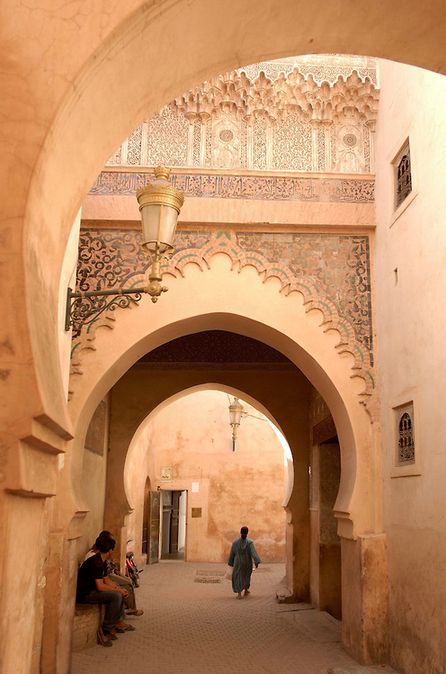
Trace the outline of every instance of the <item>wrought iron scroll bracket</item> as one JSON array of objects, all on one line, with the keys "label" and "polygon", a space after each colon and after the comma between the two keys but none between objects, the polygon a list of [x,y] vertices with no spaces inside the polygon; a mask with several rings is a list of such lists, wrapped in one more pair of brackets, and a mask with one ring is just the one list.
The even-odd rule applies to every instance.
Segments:
[{"label": "wrought iron scroll bracket", "polygon": [[65,331],[73,329],[73,336],[78,337],[83,327],[87,326],[95,322],[102,313],[107,310],[115,310],[117,307],[122,308],[126,308],[132,304],[141,301],[143,294],[147,292],[145,288],[134,288],[128,289],[88,291],[84,292],[78,291],[74,292],[71,288],[67,288],[67,297],[65,321]]}]

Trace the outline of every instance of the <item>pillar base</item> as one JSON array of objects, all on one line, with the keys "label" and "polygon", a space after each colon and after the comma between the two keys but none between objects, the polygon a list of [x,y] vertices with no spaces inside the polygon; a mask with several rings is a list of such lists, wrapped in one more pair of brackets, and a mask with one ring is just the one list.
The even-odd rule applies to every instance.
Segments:
[{"label": "pillar base", "polygon": [[386,538],[384,534],[378,535],[360,536],[356,540],[342,539],[342,598],[343,602],[342,641],[349,653],[362,664],[382,664],[388,662],[388,580]]}]

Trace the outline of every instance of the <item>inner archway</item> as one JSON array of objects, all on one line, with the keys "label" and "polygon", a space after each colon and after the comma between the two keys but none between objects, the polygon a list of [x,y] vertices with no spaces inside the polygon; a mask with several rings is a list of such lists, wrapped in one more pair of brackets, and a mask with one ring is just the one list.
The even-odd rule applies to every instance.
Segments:
[{"label": "inner archway", "polygon": [[[137,557],[141,546],[143,481],[146,470],[153,492],[162,492],[166,522],[161,518],[158,557],[146,560],[156,564],[158,559],[181,558],[188,561],[225,562],[231,542],[241,524],[248,523],[255,533],[265,562],[285,562],[285,501],[288,484],[292,477],[292,459],[286,460],[284,450],[267,417],[240,397],[242,393],[229,387],[209,385],[189,388],[157,407],[140,425],[131,441],[126,459],[124,480],[127,498],[132,510],[127,520],[128,538],[132,538]],[[244,409],[234,453],[231,447],[231,429],[228,422],[228,405],[233,396],[239,396]],[[186,501],[187,538],[181,541],[182,521],[181,499],[174,503],[179,493]],[[155,547],[155,541],[150,540],[149,551]],[[172,512],[175,521],[172,527]]]},{"label": "inner archway", "polygon": [[[309,533],[306,525],[308,505],[308,423],[311,386],[304,376],[281,354],[257,341],[223,331],[208,331],[188,335],[165,344],[144,356],[117,381],[110,393],[111,401],[105,518],[106,529],[119,532],[128,522],[128,514],[133,508],[132,480],[124,479],[128,461],[140,463],[133,455],[135,446],[146,450],[144,442],[151,442],[152,434],[145,427],[158,410],[162,410],[168,403],[183,398],[186,392],[218,390],[245,400],[281,430],[290,444],[290,449],[295,458],[294,475],[289,475],[281,496],[275,500],[277,507],[289,505],[294,498],[294,509],[301,508],[301,514],[298,519],[302,521],[301,554],[295,563],[290,552],[287,573],[290,591],[303,597],[308,595],[308,558],[303,551],[306,547]],[[172,444],[185,442],[180,428],[180,441],[174,436]],[[134,440],[139,436],[144,436],[148,435],[142,445]],[[226,409],[224,422],[220,417],[220,423],[226,427],[228,413]],[[162,487],[163,483],[159,474],[157,485]],[[122,555],[127,536],[123,535]],[[293,497],[293,481],[297,488]],[[294,547],[291,535],[290,550]]]}]

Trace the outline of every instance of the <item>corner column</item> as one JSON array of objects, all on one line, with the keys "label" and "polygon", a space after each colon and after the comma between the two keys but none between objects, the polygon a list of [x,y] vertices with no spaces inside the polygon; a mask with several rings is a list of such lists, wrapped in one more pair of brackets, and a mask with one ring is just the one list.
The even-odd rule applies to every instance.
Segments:
[{"label": "corner column", "polygon": [[359,536],[356,540],[342,539],[342,595],[343,605],[342,638],[343,644],[353,657],[363,664],[381,664],[388,661],[388,579],[386,538],[385,534]]}]

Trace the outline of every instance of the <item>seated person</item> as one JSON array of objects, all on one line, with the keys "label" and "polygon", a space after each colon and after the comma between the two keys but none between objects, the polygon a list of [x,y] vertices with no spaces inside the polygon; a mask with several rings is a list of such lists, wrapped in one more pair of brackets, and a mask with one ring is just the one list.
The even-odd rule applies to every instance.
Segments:
[{"label": "seated person", "polygon": [[78,573],[76,599],[77,603],[92,604],[105,604],[104,620],[97,634],[97,643],[106,646],[112,646],[111,639],[116,639],[116,632],[133,631],[134,627],[125,623],[121,619],[123,608],[123,594],[127,592],[123,589],[115,590],[106,582],[105,569],[105,563],[111,556],[116,543],[113,539],[98,539],[94,542],[98,552],[82,563]]},{"label": "seated person", "polygon": [[[127,595],[123,595],[127,615],[141,616],[145,612],[141,609],[137,609],[136,604],[136,600],[134,588],[132,581],[126,576],[119,573],[119,570],[111,557],[105,561],[106,571],[106,577],[115,584],[114,585],[110,584],[110,588],[116,586],[123,588],[127,591]],[[97,540],[102,538],[107,539],[113,539],[111,532],[104,530],[99,535]],[[95,544],[86,555],[84,559],[86,560],[98,552]]]}]

